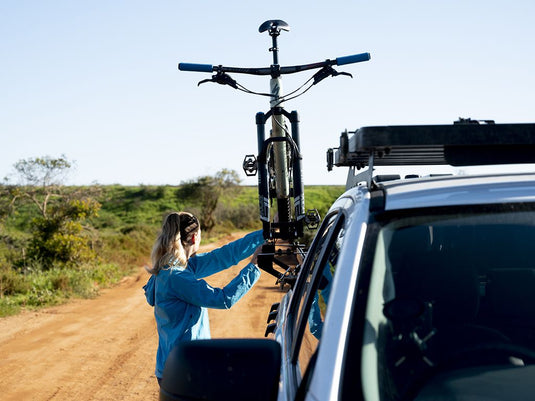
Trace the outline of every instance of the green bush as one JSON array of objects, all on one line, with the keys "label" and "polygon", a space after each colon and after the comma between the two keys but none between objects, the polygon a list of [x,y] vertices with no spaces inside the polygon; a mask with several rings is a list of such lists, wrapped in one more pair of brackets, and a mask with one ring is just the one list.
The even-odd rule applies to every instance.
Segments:
[{"label": "green bush", "polygon": [[17,314],[20,312],[22,303],[19,299],[25,296],[20,294],[12,297],[0,297],[0,317],[3,317]]},{"label": "green bush", "polygon": [[101,233],[101,238],[98,251],[101,260],[113,263],[131,268],[145,264],[150,256],[153,242],[155,240],[158,230],[157,226],[152,226],[145,224],[127,225],[121,228],[119,232],[108,230]]},{"label": "green bush", "polygon": [[258,215],[258,208],[257,204],[245,204],[238,207],[230,207],[226,205],[219,205],[216,211],[215,215],[219,225],[221,225],[240,230],[249,229],[260,226]]},{"label": "green bush", "polygon": [[29,283],[21,273],[16,271],[10,267],[3,265],[5,266],[0,266],[0,298],[20,293],[24,293],[28,292],[31,288],[31,283]]},{"label": "green bush", "polygon": [[91,270],[91,279],[100,287],[106,287],[117,283],[127,274],[133,271],[130,269],[125,269],[116,264],[109,263],[97,266],[99,267]]},{"label": "green bush", "polygon": [[101,206],[97,201],[90,199],[74,199],[51,208],[51,214],[33,219],[33,237],[29,249],[29,256],[42,261],[45,267],[49,268],[53,265],[59,263],[65,265],[74,265],[95,259],[94,251],[90,246],[90,237],[82,224],[88,217],[96,216]]}]

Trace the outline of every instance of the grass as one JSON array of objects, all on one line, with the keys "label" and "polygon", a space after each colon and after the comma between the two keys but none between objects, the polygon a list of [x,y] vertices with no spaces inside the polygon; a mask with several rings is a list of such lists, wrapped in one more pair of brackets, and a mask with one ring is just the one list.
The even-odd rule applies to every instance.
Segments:
[{"label": "grass", "polygon": [[73,298],[93,298],[99,294],[100,289],[109,287],[120,281],[124,276],[132,273],[132,269],[126,269],[116,264],[83,265],[77,269],[64,269],[54,268],[45,272],[41,271],[35,271],[23,273],[7,269],[0,270],[0,317],[16,314],[22,309],[34,310],[39,308],[61,304]]}]

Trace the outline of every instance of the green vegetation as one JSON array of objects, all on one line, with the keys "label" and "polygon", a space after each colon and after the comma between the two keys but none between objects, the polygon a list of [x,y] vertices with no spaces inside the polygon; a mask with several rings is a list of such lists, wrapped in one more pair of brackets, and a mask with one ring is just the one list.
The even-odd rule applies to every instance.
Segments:
[{"label": "green vegetation", "polygon": [[[208,230],[202,241],[211,242],[235,230],[253,230],[261,227],[258,217],[258,196],[256,187],[239,186],[231,174],[213,177],[213,181],[200,180],[175,186],[122,186],[118,185],[81,187],[18,185],[0,185],[0,317],[16,313],[23,308],[30,309],[62,303],[71,298],[96,296],[100,289],[111,286],[140,267],[149,263],[150,249],[164,217],[169,211],[184,210],[203,216],[208,206],[212,207],[210,218],[205,220]],[[304,188],[307,208],[317,208],[323,217],[329,206],[343,191],[342,186],[313,186]],[[206,194],[217,195],[210,204]]]}]

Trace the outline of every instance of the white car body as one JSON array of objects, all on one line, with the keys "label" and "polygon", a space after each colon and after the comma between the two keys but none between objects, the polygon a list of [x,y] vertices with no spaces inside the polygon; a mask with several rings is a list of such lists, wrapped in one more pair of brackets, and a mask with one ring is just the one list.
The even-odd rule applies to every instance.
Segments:
[{"label": "white car body", "polygon": [[[342,376],[341,372],[347,345],[346,339],[349,326],[351,306],[358,287],[358,275],[364,240],[369,219],[370,191],[366,186],[358,186],[347,191],[331,206],[330,213],[339,210],[347,215],[346,229],[332,291],[325,318],[325,327],[318,353],[316,365],[323,368],[314,370],[305,400],[333,400],[339,398]],[[385,211],[391,211],[407,209],[442,207],[466,205],[498,204],[535,202],[535,173],[476,176],[452,176],[432,178],[402,180],[384,183]],[[294,400],[300,383],[299,367],[291,362],[290,354],[293,340],[288,319],[292,319],[290,309],[294,292],[290,291],[283,299],[279,308],[279,316],[275,337],[281,344],[284,352],[279,400]]]}]

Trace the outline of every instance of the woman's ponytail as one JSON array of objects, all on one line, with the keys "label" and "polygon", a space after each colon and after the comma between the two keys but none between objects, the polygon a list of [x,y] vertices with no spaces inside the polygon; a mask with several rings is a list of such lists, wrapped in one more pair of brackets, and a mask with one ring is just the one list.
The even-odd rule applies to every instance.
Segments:
[{"label": "woman's ponytail", "polygon": [[151,255],[152,269],[147,269],[151,274],[156,274],[167,265],[174,264],[186,267],[187,260],[185,247],[189,247],[189,242],[194,234],[198,231],[200,226],[197,218],[191,214],[186,212],[173,212],[166,216],[160,233],[154,244]]}]

